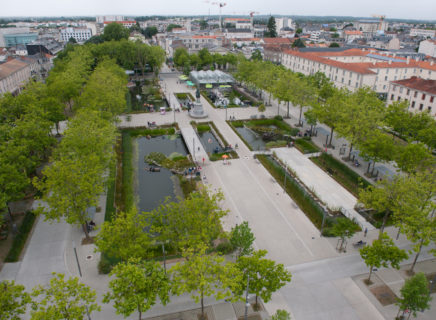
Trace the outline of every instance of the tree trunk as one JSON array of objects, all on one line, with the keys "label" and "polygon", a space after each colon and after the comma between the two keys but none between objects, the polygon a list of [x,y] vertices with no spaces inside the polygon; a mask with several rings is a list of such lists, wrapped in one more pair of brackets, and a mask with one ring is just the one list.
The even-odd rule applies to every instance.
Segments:
[{"label": "tree trunk", "polygon": [[258,303],[258,296],[256,293],[255,300],[255,305],[257,309]]},{"label": "tree trunk", "polygon": [[418,258],[422,248],[424,239],[423,238],[420,242],[419,249],[416,255],[412,265],[409,271],[412,273]]},{"label": "tree trunk", "polygon": [[55,126],[56,126],[57,135],[59,135],[59,122],[60,121],[56,122]]},{"label": "tree trunk", "polygon": [[380,228],[378,240],[381,240],[383,232],[384,232],[384,229],[386,225],[389,215],[389,211],[386,211],[384,216],[383,219],[382,224]]},{"label": "tree trunk", "polygon": [[371,165],[371,161],[369,161],[367,169],[367,172],[365,173],[369,174],[370,167]]},{"label": "tree trunk", "polygon": [[139,302],[138,301],[137,305],[139,316],[139,318],[137,319],[141,320],[142,316],[142,309]]},{"label": "tree trunk", "polygon": [[370,271],[368,279],[367,280],[369,284],[371,277],[373,270],[373,266],[371,266],[370,269]]},{"label": "tree trunk", "polygon": [[271,93],[269,93],[269,100],[268,105],[271,105]]},{"label": "tree trunk", "polygon": [[291,117],[289,115],[289,106],[290,102],[288,100],[287,105],[287,118]]},{"label": "tree trunk", "polygon": [[350,144],[350,149],[348,157],[348,161],[350,161],[351,157],[351,153],[353,149],[353,144]]},{"label": "tree trunk", "polygon": [[331,128],[330,136],[330,140],[328,145],[331,147],[332,145],[332,141],[334,129],[334,127]]},{"label": "tree trunk", "polygon": [[303,106],[300,106],[299,122],[299,126],[303,127],[302,126],[302,112]]},{"label": "tree trunk", "polygon": [[201,292],[201,319],[204,319],[204,299],[203,292]]},{"label": "tree trunk", "polygon": [[89,234],[88,229],[87,223],[86,222],[82,224],[82,228],[85,234],[86,239],[89,240],[90,238]]}]

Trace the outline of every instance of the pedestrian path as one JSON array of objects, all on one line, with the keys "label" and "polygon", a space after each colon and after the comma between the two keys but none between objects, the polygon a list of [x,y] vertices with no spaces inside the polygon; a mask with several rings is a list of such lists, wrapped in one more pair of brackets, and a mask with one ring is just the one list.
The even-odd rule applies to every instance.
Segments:
[{"label": "pedestrian path", "polygon": [[184,127],[180,129],[182,137],[183,137],[186,145],[191,155],[193,160],[198,163],[203,163],[203,159],[208,159],[208,156],[198,136],[191,125],[188,127]]}]

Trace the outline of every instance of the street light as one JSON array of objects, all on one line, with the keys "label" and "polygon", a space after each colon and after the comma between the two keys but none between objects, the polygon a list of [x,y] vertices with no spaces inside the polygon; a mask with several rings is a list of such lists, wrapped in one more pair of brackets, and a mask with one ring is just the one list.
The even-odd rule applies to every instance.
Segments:
[{"label": "street light", "polygon": [[[80,265],[78,257],[77,251],[74,240],[73,239],[72,244],[75,255],[77,265],[80,277],[81,278],[82,278],[82,274]],[[91,319],[88,309],[88,306],[85,306],[88,319],[88,320],[92,320]]]}]

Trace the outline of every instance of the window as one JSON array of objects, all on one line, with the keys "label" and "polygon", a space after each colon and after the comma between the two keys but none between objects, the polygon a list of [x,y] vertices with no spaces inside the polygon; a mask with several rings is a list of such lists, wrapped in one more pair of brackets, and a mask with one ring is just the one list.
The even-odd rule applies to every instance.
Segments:
[{"label": "window", "polygon": [[383,85],[383,89],[386,89],[386,85]]},{"label": "window", "polygon": [[432,108],[431,106],[428,106],[428,111],[431,112]]},{"label": "window", "polygon": [[397,87],[394,85],[393,88],[393,92],[395,92]]},{"label": "window", "polygon": [[396,77],[395,75],[394,80],[397,80],[397,76]]},{"label": "window", "polygon": [[430,103],[433,103],[434,99],[434,96],[431,96],[430,99]]},{"label": "window", "polygon": [[403,87],[400,87],[399,92],[402,93],[403,91]]},{"label": "window", "polygon": [[419,110],[422,111],[423,109],[423,104],[420,104]]},{"label": "window", "polygon": [[351,80],[349,80],[348,83],[349,87],[351,84]]},{"label": "window", "polygon": [[358,82],[356,82],[355,86],[357,89],[358,85]]},{"label": "window", "polygon": [[393,93],[391,96],[391,100],[394,100],[394,96],[395,97]]},{"label": "window", "polygon": [[411,94],[410,93],[410,89],[407,90],[407,95]]},{"label": "window", "polygon": [[397,98],[397,101],[400,101],[401,99],[399,95]]},{"label": "window", "polygon": [[425,100],[426,95],[424,94],[422,94],[422,100]]},{"label": "window", "polygon": [[386,75],[385,77],[385,81],[387,81],[388,77]]},{"label": "window", "polygon": [[417,95],[417,91],[414,92],[414,96],[416,99]]},{"label": "window", "polygon": [[344,78],[342,78],[341,81],[341,83],[344,83]]},{"label": "window", "polygon": [[335,76],[335,82],[337,80],[337,76]]}]

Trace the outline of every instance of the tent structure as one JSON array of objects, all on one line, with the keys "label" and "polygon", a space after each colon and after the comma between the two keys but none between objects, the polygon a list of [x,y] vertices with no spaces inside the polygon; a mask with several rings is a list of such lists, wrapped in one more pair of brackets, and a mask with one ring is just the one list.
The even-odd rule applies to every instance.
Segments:
[{"label": "tent structure", "polygon": [[192,82],[199,86],[202,85],[206,86],[207,85],[228,85],[235,82],[234,78],[230,75],[219,70],[212,71],[212,70],[205,71],[201,70],[202,71],[191,71],[189,75]]},{"label": "tent structure", "polygon": [[183,80],[188,80],[188,77],[186,75],[182,75],[178,77],[180,78],[178,79]]},{"label": "tent structure", "polygon": [[188,86],[194,86],[194,83],[190,81],[188,81],[186,82]]}]

